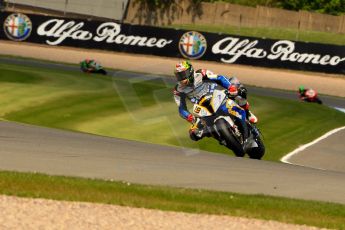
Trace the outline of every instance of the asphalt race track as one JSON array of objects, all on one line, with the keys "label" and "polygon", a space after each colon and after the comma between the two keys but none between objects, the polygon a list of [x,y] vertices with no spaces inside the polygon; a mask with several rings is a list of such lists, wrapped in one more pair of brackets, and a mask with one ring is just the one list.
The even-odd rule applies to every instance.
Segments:
[{"label": "asphalt race track", "polygon": [[[155,145],[119,139],[59,130],[9,122],[0,122],[0,169],[27,172],[40,172],[55,175],[61,175],[108,179],[144,184],[162,185],[244,193],[249,194],[265,194],[277,196],[334,202],[345,204],[345,175],[344,144],[345,130],[336,134],[333,139],[326,139],[311,147],[292,159],[308,167],[297,166],[287,164],[231,157],[225,155],[165,146]],[[78,67],[56,64],[0,58],[1,62],[17,63],[46,67],[76,70]],[[344,99],[330,97],[323,102],[331,106],[345,105]],[[292,97],[293,93],[272,90],[272,96]],[[271,92],[255,88],[256,94]],[[309,167],[323,168],[328,170],[313,169]],[[314,159],[310,154],[318,153]]]},{"label": "asphalt race track", "polygon": [[293,164],[299,165],[326,170],[332,171],[336,171],[345,173],[345,146],[344,142],[345,138],[345,129],[340,131],[333,134],[329,137],[321,140],[318,142],[310,146],[306,149],[290,157],[289,162]]},{"label": "asphalt race track", "polygon": [[296,198],[336,202],[345,204],[345,173],[313,169],[280,163],[231,157],[225,155],[205,152],[192,152],[180,148],[168,147],[112,138],[77,133],[0,121],[0,135],[1,155],[0,168],[4,170],[10,170],[32,172],[41,172],[54,175],[62,175],[109,179],[135,183],[206,189],[211,190],[228,191],[252,194],[265,194]]}]

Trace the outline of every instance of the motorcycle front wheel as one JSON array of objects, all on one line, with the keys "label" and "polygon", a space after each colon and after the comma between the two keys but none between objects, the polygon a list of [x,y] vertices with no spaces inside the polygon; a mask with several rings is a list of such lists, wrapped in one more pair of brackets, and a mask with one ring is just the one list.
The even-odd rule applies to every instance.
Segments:
[{"label": "motorcycle front wheel", "polygon": [[218,134],[219,134],[221,139],[225,140],[226,144],[227,147],[232,150],[237,157],[242,157],[246,154],[245,153],[242,146],[239,142],[235,137],[234,133],[232,131],[228,126],[229,126],[228,121],[227,123],[224,119],[220,119],[215,122],[215,123],[217,130]]}]

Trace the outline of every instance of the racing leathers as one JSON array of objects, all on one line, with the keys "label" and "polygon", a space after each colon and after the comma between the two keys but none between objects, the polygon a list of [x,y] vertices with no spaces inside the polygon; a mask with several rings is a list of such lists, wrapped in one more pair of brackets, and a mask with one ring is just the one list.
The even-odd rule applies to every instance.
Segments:
[{"label": "racing leathers", "polygon": [[[247,90],[243,84],[235,77],[228,78],[230,82],[235,91],[234,93],[230,92],[233,90],[232,88],[229,89],[230,93],[230,98],[236,101],[236,103],[242,107],[246,112],[246,117],[250,122],[254,124],[258,122],[258,120],[256,116],[249,110],[249,103],[247,100]],[[237,88],[237,92],[236,94],[236,90]]]},{"label": "racing leathers", "polygon": [[[194,82],[190,85],[184,85],[179,82],[174,89],[174,98],[176,103],[177,103],[180,116],[185,119],[192,124],[189,133],[192,140],[196,141],[208,135],[206,131],[201,123],[199,118],[195,118],[187,109],[186,101],[187,97],[193,104],[198,103],[201,98],[211,90],[213,90],[219,85],[228,90],[231,97],[239,99],[238,90],[235,82],[232,84],[228,78],[224,76],[215,74],[208,70],[201,69],[194,72]],[[246,106],[245,110],[248,110],[249,104],[248,106],[247,102],[241,105]]]},{"label": "racing leathers", "polygon": [[84,72],[90,73],[91,72],[96,68],[97,64],[94,60],[91,60],[87,59],[83,61],[80,64],[81,70]]},{"label": "racing leathers", "polygon": [[309,89],[303,88],[303,90],[299,90],[299,96],[300,100],[305,101],[309,100],[308,99],[307,95],[306,94]]}]

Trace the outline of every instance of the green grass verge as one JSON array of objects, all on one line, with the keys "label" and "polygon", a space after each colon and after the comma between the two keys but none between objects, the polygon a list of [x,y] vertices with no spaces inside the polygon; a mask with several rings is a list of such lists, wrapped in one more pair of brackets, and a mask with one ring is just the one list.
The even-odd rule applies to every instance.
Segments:
[{"label": "green grass verge", "polygon": [[112,182],[108,181],[54,176],[49,176],[41,174],[2,172],[0,170],[0,193],[3,194],[24,197],[44,198],[57,200],[78,201],[92,202],[144,208],[208,214],[227,215],[278,221],[292,224],[307,225],[335,229],[345,229],[344,217],[345,215],[345,206],[338,204],[291,199],[258,195],[243,195],[234,193],[206,191],[189,189],[182,189],[158,186],[148,186],[131,184],[124,182]]},{"label": "green grass verge", "polygon": [[321,32],[313,31],[297,31],[299,30],[284,28],[286,29],[274,28],[254,28],[229,26],[215,25],[191,24],[178,24],[167,27],[171,28],[175,28],[189,30],[194,30],[206,32],[219,33],[236,35],[254,37],[276,39],[283,39],[297,41],[318,43],[340,45],[345,45],[345,38],[344,34],[332,33]]},{"label": "green grass verge", "polygon": [[[76,72],[61,71],[28,67],[0,64],[0,92],[2,96],[0,100],[0,118],[15,121],[43,126],[65,129],[159,144],[181,146],[194,148],[233,155],[231,151],[220,145],[215,140],[208,138],[196,143],[190,140],[187,132],[189,125],[179,117],[176,106],[172,98],[171,85],[166,85],[160,80],[150,80],[138,82],[119,76],[101,76],[89,75]],[[250,101],[254,112],[260,119],[259,127],[262,131],[267,151],[264,160],[278,161],[281,157],[299,146],[315,139],[330,130],[345,125],[345,114],[324,106],[274,98],[250,95]]]}]

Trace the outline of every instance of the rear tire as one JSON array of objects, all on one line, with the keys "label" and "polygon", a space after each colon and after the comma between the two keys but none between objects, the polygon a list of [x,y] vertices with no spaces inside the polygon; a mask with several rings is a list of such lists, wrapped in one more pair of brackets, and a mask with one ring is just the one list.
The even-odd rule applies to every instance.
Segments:
[{"label": "rear tire", "polygon": [[218,119],[215,124],[217,129],[217,131],[223,140],[225,140],[226,144],[227,147],[232,150],[237,157],[242,157],[246,154],[245,153],[242,146],[239,142],[235,137],[231,130],[228,127],[229,124],[223,119]]},{"label": "rear tire", "polygon": [[317,99],[315,100],[318,104],[322,104],[322,102],[319,98],[315,98]]},{"label": "rear tire", "polygon": [[265,147],[260,137],[259,136],[255,138],[256,144],[257,142],[258,147],[254,147],[247,150],[247,152],[248,156],[252,159],[257,159],[259,160],[264,156],[265,152]]},{"label": "rear tire", "polygon": [[100,69],[99,71],[98,69],[98,73],[102,74],[103,75],[107,75],[107,73],[104,69]]}]

